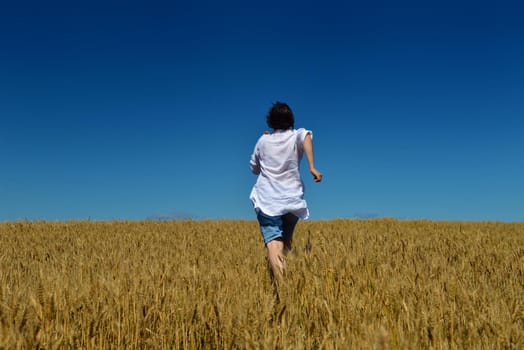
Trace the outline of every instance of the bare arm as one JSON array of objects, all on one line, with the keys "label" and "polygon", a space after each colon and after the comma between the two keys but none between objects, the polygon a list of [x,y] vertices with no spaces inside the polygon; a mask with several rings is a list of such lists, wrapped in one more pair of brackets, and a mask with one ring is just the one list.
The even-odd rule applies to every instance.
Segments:
[{"label": "bare arm", "polygon": [[304,140],[304,145],[303,143],[304,150],[310,171],[313,176],[315,182],[320,182],[322,179],[322,173],[318,171],[315,167],[314,160],[314,156],[312,140],[311,136],[308,132]]}]

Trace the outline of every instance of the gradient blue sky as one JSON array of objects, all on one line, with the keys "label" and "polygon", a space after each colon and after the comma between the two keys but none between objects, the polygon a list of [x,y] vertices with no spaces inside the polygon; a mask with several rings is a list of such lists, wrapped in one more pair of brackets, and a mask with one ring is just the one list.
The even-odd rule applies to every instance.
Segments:
[{"label": "gradient blue sky", "polygon": [[265,115],[273,101],[288,102],[295,112],[296,126],[313,130],[317,166],[325,175],[323,183],[316,185],[305,171],[306,195],[313,219],[384,216],[407,219],[524,221],[524,10],[517,2],[405,1],[311,1],[165,2],[19,1],[0,4],[0,220],[142,219],[156,215],[255,219],[248,196],[256,177],[249,172],[248,161],[256,140],[266,128]]}]

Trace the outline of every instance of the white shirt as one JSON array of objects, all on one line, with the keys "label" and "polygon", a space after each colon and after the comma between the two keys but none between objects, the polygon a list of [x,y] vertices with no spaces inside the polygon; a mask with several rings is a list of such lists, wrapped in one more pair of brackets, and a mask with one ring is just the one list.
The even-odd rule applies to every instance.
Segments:
[{"label": "white shirt", "polygon": [[312,136],[312,132],[303,128],[298,129],[278,130],[272,134],[260,136],[250,160],[251,171],[259,177],[251,192],[250,197],[256,211],[261,210],[265,215],[276,216],[292,213],[302,219],[306,219],[310,216],[304,196],[304,185],[300,175],[299,165],[303,155],[303,145],[305,137],[308,133]]}]

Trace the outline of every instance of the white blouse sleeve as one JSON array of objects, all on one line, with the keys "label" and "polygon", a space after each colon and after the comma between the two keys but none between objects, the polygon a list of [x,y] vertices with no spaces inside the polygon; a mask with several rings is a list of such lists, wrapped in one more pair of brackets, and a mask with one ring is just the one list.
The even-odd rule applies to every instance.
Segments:
[{"label": "white blouse sleeve", "polygon": [[259,175],[261,170],[260,171],[260,166],[259,147],[259,143],[258,141],[256,145],[250,159],[250,168],[252,173],[256,175]]},{"label": "white blouse sleeve", "polygon": [[311,138],[313,138],[313,132],[304,128],[301,128],[297,129],[297,142],[300,148],[302,148],[306,135],[309,134],[311,135]]}]

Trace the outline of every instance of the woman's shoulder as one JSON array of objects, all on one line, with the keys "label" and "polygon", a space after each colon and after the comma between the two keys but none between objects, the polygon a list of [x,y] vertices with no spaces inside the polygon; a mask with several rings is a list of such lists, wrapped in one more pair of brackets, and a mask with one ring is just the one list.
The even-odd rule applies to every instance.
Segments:
[{"label": "woman's shoulder", "polygon": [[261,146],[260,145],[265,143],[269,139],[270,135],[269,133],[263,133],[258,139],[256,143],[257,146]]},{"label": "woman's shoulder", "polygon": [[300,141],[303,141],[306,136],[306,135],[310,134],[312,137],[313,133],[311,130],[304,128],[297,128],[299,129],[294,129],[293,131],[297,137]]}]

